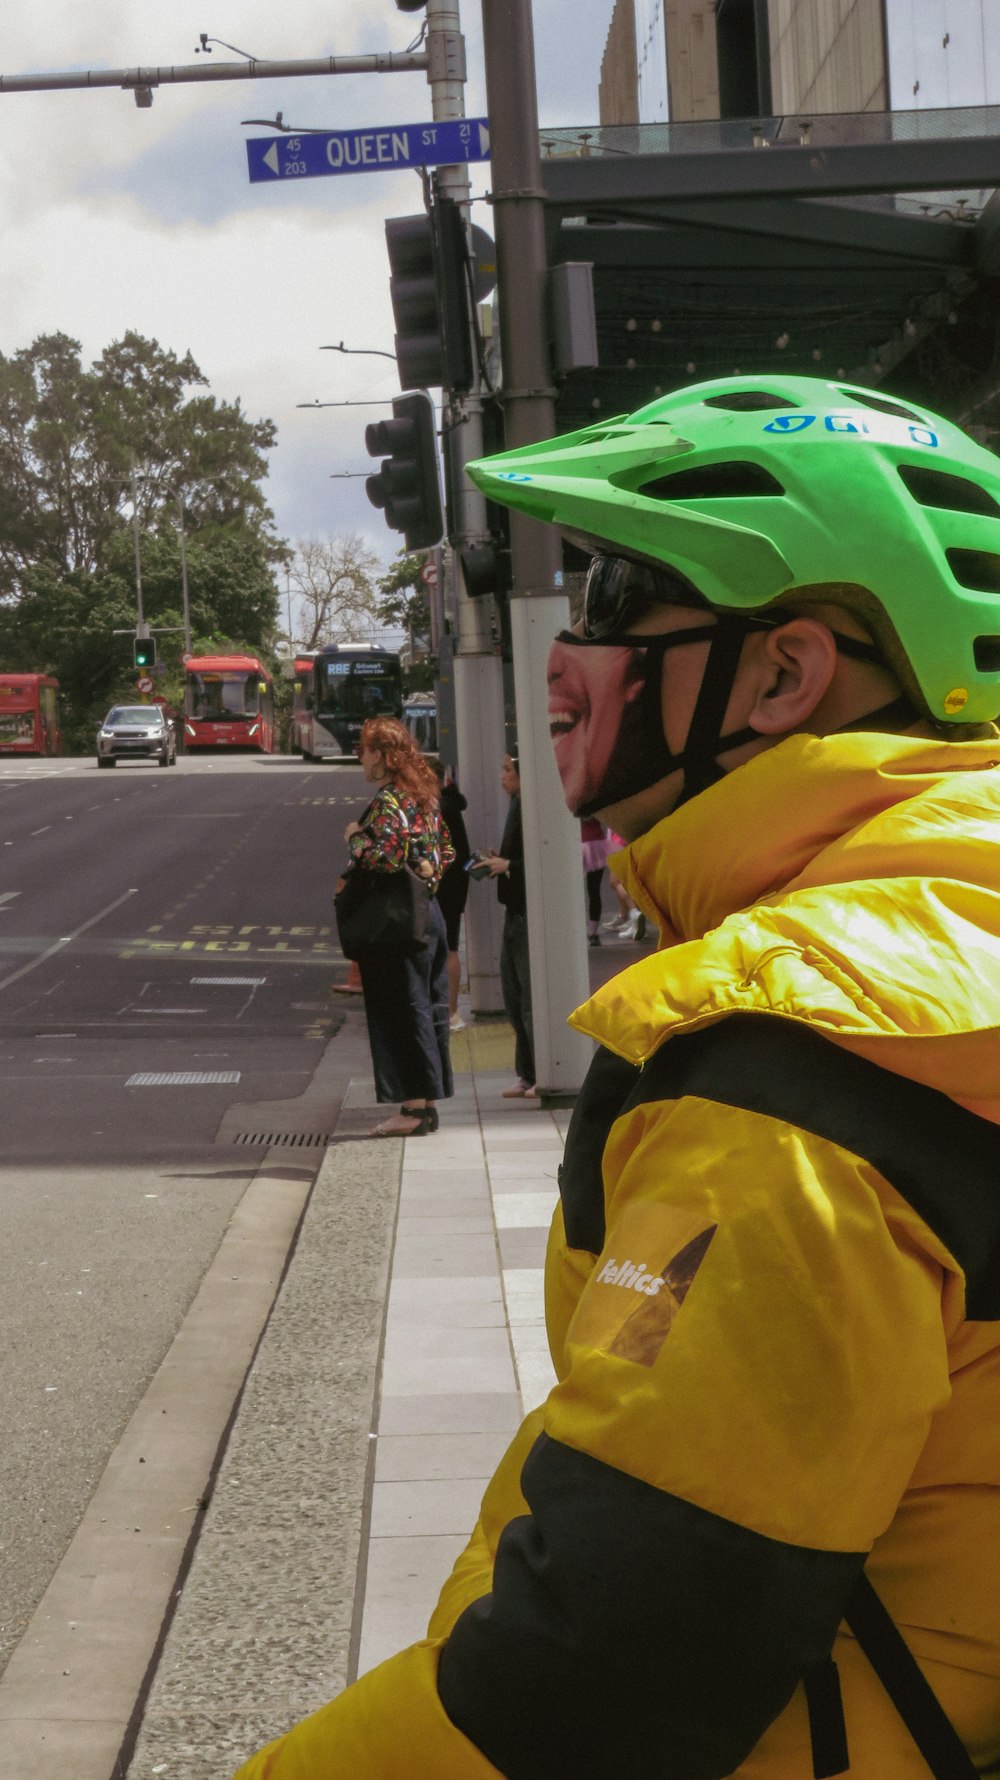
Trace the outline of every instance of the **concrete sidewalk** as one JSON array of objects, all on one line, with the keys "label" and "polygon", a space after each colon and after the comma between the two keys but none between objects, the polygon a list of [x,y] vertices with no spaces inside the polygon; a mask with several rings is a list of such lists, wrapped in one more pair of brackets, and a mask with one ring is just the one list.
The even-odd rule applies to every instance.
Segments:
[{"label": "concrete sidewalk", "polygon": [[[525,1411],[545,1396],[552,1381],[543,1325],[542,1267],[569,1111],[501,1096],[512,1080],[513,1034],[501,1022],[470,1028],[453,1039],[456,1097],[442,1106],[440,1132],[422,1140],[365,1140],[374,1118],[374,1091],[364,1059],[363,1011],[357,1006],[338,1042],[355,1045],[359,1067],[310,1198],[285,1278],[251,1370],[144,1711],[128,1780],[225,1780],[248,1754],[339,1691],[351,1679],[423,1633],[440,1586],[472,1530],[485,1484]],[[590,953],[594,986],[641,955],[635,945],[619,941]]]}]

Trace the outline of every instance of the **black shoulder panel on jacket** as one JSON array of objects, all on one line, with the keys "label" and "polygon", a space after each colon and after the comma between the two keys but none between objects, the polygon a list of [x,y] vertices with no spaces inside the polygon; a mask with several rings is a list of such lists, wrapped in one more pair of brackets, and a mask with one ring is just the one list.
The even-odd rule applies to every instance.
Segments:
[{"label": "black shoulder panel on jacket", "polygon": [[653,1774],[660,1780],[721,1780],[743,1761],[804,1678],[827,1659],[847,1600],[864,1563],[864,1554],[823,1551],[782,1543],[740,1527],[543,1435],[529,1453],[520,1481],[532,1514],[511,1521],[501,1536],[494,1568],[494,1592],[466,1608],[441,1652],[438,1679],[441,1701],[451,1720],[509,1780],[613,1780]]},{"label": "black shoulder panel on jacket", "polygon": [[603,1152],[611,1128],[640,1081],[640,1071],[602,1047],[595,1055],[577,1098],[568,1130],[559,1178],[564,1222],[568,1246],[598,1254],[604,1245],[605,1215],[602,1169]]},{"label": "black shoulder panel on jacket", "polygon": [[967,1315],[972,1319],[1000,1320],[1000,1128],[956,1105],[943,1094],[878,1067],[792,1021],[770,1016],[734,1015],[696,1033],[667,1041],[644,1068],[638,1085],[623,1109],[651,1101],[696,1096],[775,1118],[826,1139],[869,1163],[913,1208],[955,1257],[965,1274]]}]

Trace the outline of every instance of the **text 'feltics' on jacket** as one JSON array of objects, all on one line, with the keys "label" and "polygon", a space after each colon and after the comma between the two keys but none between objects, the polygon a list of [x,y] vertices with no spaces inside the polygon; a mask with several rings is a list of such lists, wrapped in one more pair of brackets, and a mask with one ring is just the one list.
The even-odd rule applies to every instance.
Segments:
[{"label": "text 'feltics' on jacket", "polygon": [[789,738],[697,797],[614,861],[632,897],[660,925],[665,946],[608,983],[573,1018],[602,1045],[572,1119],[546,1267],[546,1314],[558,1385],[523,1425],[486,1492],[476,1532],[445,1587],[426,1640],[383,1664],[245,1768],[240,1780],[632,1780],[809,1780],[813,1770],[806,1686],[829,1688],[831,1646],[839,1669],[852,1780],[926,1780],[927,1768],[842,1620],[863,1565],[981,1769],[1000,1766],[1000,782],[997,745],[858,735]]}]

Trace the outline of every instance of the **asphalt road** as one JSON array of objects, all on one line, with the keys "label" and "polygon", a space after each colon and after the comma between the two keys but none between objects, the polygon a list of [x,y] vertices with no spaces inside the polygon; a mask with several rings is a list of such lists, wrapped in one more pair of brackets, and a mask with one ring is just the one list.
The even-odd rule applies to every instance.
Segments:
[{"label": "asphalt road", "polygon": [[[4,1666],[63,1553],[120,1434],[177,1331],[260,1158],[257,1127],[295,1131],[297,1110],[339,1021],[330,983],[346,975],[331,921],[330,884],[346,855],[341,831],[365,801],[362,777],[354,767],[308,767],[287,758],[196,757],[166,772],[142,762],[99,773],[93,761],[0,761],[0,1218],[0,1428],[0,1670]],[[294,1152],[295,1171],[318,1168],[323,1149]]]}]

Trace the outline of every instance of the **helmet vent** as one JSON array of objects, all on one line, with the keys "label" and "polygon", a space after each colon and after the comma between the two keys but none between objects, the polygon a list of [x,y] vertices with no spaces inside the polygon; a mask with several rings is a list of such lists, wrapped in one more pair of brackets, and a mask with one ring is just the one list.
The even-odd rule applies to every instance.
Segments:
[{"label": "helmet vent", "polygon": [[706,398],[703,404],[707,407],[735,412],[754,412],[763,410],[797,408],[800,404],[778,395],[764,391],[745,391],[741,390]]},{"label": "helmet vent", "polygon": [[781,496],[786,492],[779,481],[766,469],[754,462],[720,462],[679,470],[642,485],[637,491],[648,498],[672,501],[767,496]]},{"label": "helmet vent", "polygon": [[961,585],[977,591],[1000,595],[1000,554],[956,548],[946,550],[946,556],[956,580]]},{"label": "helmet vent", "polygon": [[1000,517],[1000,505],[986,489],[966,478],[916,465],[898,465],[899,474],[913,498],[922,505],[992,517]]},{"label": "helmet vent", "polygon": [[977,671],[984,673],[1000,673],[1000,636],[979,636],[974,641],[974,658]]},{"label": "helmet vent", "polygon": [[924,426],[928,425],[926,416],[908,407],[885,398],[879,397],[867,391],[841,387],[840,392],[852,406],[864,406],[876,411],[917,423]]}]

